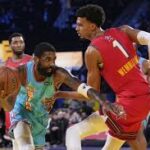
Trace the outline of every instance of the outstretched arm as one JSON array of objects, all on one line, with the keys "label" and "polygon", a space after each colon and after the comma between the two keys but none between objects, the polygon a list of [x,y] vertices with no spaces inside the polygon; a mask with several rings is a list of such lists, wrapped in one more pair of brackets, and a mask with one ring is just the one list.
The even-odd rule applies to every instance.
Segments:
[{"label": "outstretched arm", "polygon": [[54,95],[55,99],[63,98],[66,99],[76,99],[80,101],[89,101],[89,99],[87,98],[75,91],[56,91]]},{"label": "outstretched arm", "polygon": [[99,53],[96,49],[95,47],[91,46],[89,46],[86,51],[85,54],[85,62],[88,73],[87,71],[87,84],[89,85],[98,91],[100,91],[101,80],[100,71],[100,65],[102,68],[103,63],[102,59]]},{"label": "outstretched arm", "polygon": [[101,99],[101,95],[93,88],[89,86],[88,87],[85,83],[81,83],[78,79],[71,76],[65,69],[61,68],[59,68],[57,72],[59,74],[60,74],[62,80],[63,78],[63,83],[65,84],[82,95],[88,99],[97,100],[101,105],[102,107],[103,105],[107,112],[108,111],[109,111],[116,115],[120,117],[121,116],[122,118],[125,114],[124,109],[123,111],[122,107],[115,107],[117,106],[110,103],[107,103],[105,100]]},{"label": "outstretched arm", "polygon": [[136,29],[133,28],[127,25],[124,25],[119,28],[124,31],[130,38],[132,41],[138,44],[143,45],[147,45],[148,47],[148,56],[150,60],[150,33],[148,33],[148,32]]},{"label": "outstretched arm", "polygon": [[[77,99],[94,99],[100,101],[100,103],[104,102],[105,101],[101,99],[101,95],[97,92],[95,91],[97,90],[93,90],[97,93],[97,99],[95,99],[96,96],[94,92],[91,92],[88,96],[87,91],[89,91],[94,88],[90,86],[88,86],[84,83],[81,83],[81,81],[75,77],[74,77],[64,69],[63,68],[59,68],[58,72],[57,70],[58,74],[60,74],[61,77],[60,78],[64,80],[62,82],[73,90],[74,92],[73,92],[69,94],[68,93],[68,97],[69,99],[72,95],[72,93],[75,97],[72,97],[74,98],[76,97]],[[66,94],[64,91],[64,95],[65,94],[67,95],[67,91]],[[76,90],[78,92],[75,92]],[[84,92],[85,91],[87,92]]]}]

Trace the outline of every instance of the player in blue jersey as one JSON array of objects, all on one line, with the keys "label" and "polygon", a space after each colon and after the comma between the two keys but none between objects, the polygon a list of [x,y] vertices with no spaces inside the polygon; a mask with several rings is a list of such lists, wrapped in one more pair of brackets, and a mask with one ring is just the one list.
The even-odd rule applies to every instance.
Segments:
[{"label": "player in blue jersey", "polygon": [[[11,113],[11,127],[10,132],[14,138],[13,143],[13,149],[18,150],[43,150],[44,145],[45,141],[46,128],[48,124],[48,117],[49,112],[53,106],[55,100],[51,99],[55,91],[59,88],[61,84],[65,84],[71,88],[79,93],[81,98],[86,99],[83,97],[88,97],[92,99],[98,100],[103,107],[105,107],[106,111],[110,111],[119,116],[124,116],[125,113],[121,106],[108,103],[100,99],[100,94],[92,88],[81,82],[75,78],[70,75],[66,70],[55,65],[55,61],[56,57],[55,48],[49,43],[44,42],[38,44],[35,49],[33,61],[29,62],[25,65],[18,67],[19,78],[20,78],[22,84],[19,92],[16,99],[15,105]],[[47,104],[48,101],[48,106]]]}]

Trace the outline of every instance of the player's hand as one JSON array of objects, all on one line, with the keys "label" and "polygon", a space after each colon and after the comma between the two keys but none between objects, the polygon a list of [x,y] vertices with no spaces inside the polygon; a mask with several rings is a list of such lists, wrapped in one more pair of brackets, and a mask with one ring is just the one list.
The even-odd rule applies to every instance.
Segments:
[{"label": "player's hand", "polygon": [[123,106],[115,103],[106,102],[105,104],[104,102],[103,109],[104,114],[107,114],[107,112],[111,112],[113,114],[118,118],[116,119],[124,118],[122,119],[126,119],[126,114],[124,109]]}]

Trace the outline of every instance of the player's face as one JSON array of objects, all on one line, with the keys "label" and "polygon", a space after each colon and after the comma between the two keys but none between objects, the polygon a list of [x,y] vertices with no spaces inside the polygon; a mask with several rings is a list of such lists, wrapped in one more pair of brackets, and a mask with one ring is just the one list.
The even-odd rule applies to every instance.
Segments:
[{"label": "player's face", "polygon": [[41,75],[46,76],[51,76],[53,73],[55,68],[55,64],[56,56],[55,52],[44,52],[43,54],[39,59],[37,66],[38,71]]},{"label": "player's face", "polygon": [[22,36],[16,36],[18,37],[13,37],[11,40],[10,46],[13,51],[14,54],[19,55],[23,54],[25,48],[25,44],[24,40]]},{"label": "player's face", "polygon": [[79,17],[77,17],[76,24],[76,30],[79,37],[82,38],[87,39],[91,39],[92,35],[93,34],[95,25],[89,21],[85,18]]}]

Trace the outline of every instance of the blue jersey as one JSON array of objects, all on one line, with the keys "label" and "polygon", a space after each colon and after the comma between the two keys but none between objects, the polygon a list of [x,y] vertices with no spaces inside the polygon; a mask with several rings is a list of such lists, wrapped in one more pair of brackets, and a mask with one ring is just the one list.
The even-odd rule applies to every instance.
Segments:
[{"label": "blue jersey", "polygon": [[[33,68],[34,64],[32,61],[27,63],[27,85],[25,86],[21,86],[21,88],[17,97],[16,102],[14,108],[11,113],[11,124],[13,125],[22,120],[27,122],[31,125],[31,129],[34,142],[35,146],[40,146],[45,144],[45,140],[46,128],[48,124],[49,113],[47,111],[45,107],[42,102],[46,100],[47,100],[53,96],[55,90],[53,81],[53,77],[48,77],[42,82],[38,82],[36,81],[33,73]],[[28,101],[30,104],[30,108],[27,107],[26,104]]]}]

